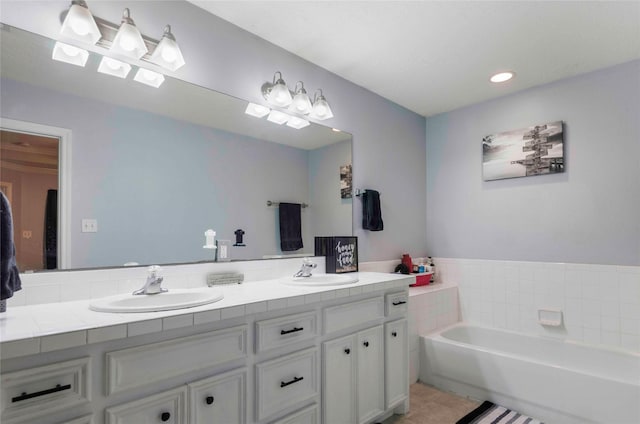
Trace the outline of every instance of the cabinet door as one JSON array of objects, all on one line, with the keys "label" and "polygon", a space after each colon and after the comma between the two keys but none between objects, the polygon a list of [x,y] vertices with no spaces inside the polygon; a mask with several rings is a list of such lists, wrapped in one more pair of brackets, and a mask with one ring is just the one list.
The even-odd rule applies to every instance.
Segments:
[{"label": "cabinet door", "polygon": [[186,404],[187,390],[184,386],[179,388],[120,405],[112,407],[106,409],[106,424],[187,424],[186,415]]},{"label": "cabinet door", "polygon": [[348,336],[323,343],[323,405],[322,412],[324,424],[351,423],[356,422],[356,372],[355,361],[356,353],[354,336]]},{"label": "cabinet door", "polygon": [[385,387],[386,407],[391,408],[407,398],[409,393],[408,370],[408,352],[407,319],[403,319],[385,324],[385,344],[386,348],[385,373]]},{"label": "cabinet door", "polygon": [[220,423],[231,424],[244,424],[246,420],[246,368],[219,375],[192,383],[188,384],[190,410],[189,419],[190,424]]},{"label": "cabinet door", "polygon": [[367,330],[359,332],[357,336],[357,363],[358,423],[364,423],[385,411],[384,398],[384,347],[383,326],[380,325]]}]

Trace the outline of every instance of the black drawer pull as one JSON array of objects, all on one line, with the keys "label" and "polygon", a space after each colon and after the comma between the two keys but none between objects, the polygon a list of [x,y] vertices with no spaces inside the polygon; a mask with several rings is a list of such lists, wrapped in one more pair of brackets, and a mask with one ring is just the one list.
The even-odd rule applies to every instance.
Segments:
[{"label": "black drawer pull", "polygon": [[370,342],[366,341],[362,344],[366,347],[369,347],[369,343]]},{"label": "black drawer pull", "polygon": [[350,350],[351,349],[347,348],[345,349],[344,350],[345,354],[349,355],[350,354]]},{"label": "black drawer pull", "polygon": [[213,404],[214,400],[214,397],[212,396],[207,396],[205,400],[206,404],[209,405]]},{"label": "black drawer pull", "polygon": [[169,421],[170,417],[171,419],[171,414],[168,412],[163,412],[160,417],[161,421],[164,422]]},{"label": "black drawer pull", "polygon": [[284,335],[296,332],[302,331],[305,329],[302,327],[294,327],[293,329],[289,330],[281,330],[280,334],[283,335]]},{"label": "black drawer pull", "polygon": [[54,388],[32,393],[23,392],[20,396],[14,397],[11,400],[13,403],[30,399],[62,391],[67,390],[72,388],[70,384],[63,386],[59,384]]},{"label": "black drawer pull", "polygon": [[285,387],[303,380],[303,377],[294,377],[294,379],[288,382],[281,382],[280,385],[281,388]]},{"label": "black drawer pull", "polygon": [[393,302],[392,304],[393,306],[397,306],[408,303],[405,301],[396,301],[398,302]]},{"label": "black drawer pull", "polygon": [[394,337],[397,337],[397,333],[398,332],[394,331],[390,334]]}]

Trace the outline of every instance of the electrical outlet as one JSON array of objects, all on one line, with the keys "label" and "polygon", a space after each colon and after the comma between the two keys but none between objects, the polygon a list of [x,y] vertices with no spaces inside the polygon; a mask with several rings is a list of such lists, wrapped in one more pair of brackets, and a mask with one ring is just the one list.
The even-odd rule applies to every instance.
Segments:
[{"label": "electrical outlet", "polygon": [[98,227],[97,220],[95,219],[82,219],[82,232],[85,233],[93,233],[98,232]]}]

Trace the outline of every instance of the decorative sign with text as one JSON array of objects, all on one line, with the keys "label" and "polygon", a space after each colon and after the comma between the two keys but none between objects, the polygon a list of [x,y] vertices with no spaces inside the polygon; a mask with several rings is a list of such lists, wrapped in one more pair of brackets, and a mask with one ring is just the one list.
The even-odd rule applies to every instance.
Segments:
[{"label": "decorative sign with text", "polygon": [[326,256],[326,273],[345,273],[358,271],[357,238],[352,236],[346,236],[342,237],[315,237],[315,256]]}]

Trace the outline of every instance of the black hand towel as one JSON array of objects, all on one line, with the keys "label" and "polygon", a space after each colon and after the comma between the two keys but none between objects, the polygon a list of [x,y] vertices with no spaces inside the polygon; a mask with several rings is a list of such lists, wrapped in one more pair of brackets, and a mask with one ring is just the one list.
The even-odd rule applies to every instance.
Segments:
[{"label": "black hand towel", "polygon": [[363,228],[372,231],[383,231],[383,222],[381,214],[380,201],[380,195],[378,191],[366,189],[362,195],[363,203],[363,219],[362,224]]},{"label": "black hand towel", "polygon": [[284,251],[294,251],[302,248],[303,244],[301,232],[301,205],[292,203],[279,203],[279,222],[280,228],[281,250]]},{"label": "black hand towel", "polygon": [[21,290],[21,283],[15,257],[15,246],[13,240],[13,225],[10,205],[4,193],[0,192],[0,300],[4,300],[13,296],[15,291]]}]

